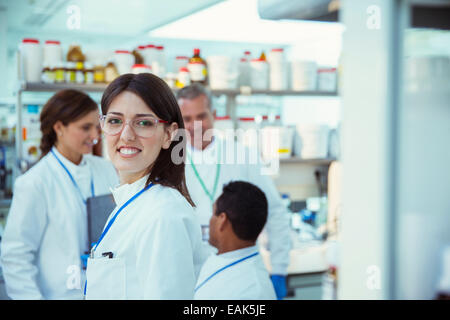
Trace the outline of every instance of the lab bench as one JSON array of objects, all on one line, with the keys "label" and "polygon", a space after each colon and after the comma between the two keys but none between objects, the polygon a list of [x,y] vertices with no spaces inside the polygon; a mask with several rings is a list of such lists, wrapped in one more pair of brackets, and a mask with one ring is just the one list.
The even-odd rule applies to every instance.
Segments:
[{"label": "lab bench", "polygon": [[[310,245],[305,245],[302,247],[295,247],[290,250],[290,259],[287,271],[287,286],[288,294],[285,300],[321,300],[323,297],[323,290],[324,278],[328,269],[327,254],[328,242],[315,242]],[[260,252],[267,270],[271,273],[270,252],[263,247],[260,247]]]}]

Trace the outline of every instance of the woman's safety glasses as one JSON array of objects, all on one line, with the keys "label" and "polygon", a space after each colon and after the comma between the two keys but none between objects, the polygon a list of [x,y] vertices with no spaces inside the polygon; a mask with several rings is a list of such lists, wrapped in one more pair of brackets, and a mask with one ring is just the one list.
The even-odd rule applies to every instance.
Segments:
[{"label": "woman's safety glasses", "polygon": [[158,123],[168,123],[167,121],[158,119],[152,116],[138,117],[134,119],[130,120],[125,120],[123,116],[112,114],[109,114],[100,116],[100,121],[101,127],[104,132],[109,135],[116,135],[122,132],[122,131],[127,123],[133,130],[136,135],[143,138],[147,138],[151,137],[155,133]]}]

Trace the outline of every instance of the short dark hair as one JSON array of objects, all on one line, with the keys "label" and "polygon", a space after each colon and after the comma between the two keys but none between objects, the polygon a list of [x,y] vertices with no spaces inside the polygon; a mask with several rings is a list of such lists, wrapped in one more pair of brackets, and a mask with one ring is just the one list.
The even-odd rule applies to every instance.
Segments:
[{"label": "short dark hair", "polygon": [[[150,73],[141,73],[139,74],[125,74],[120,76],[110,83],[103,94],[101,102],[101,107],[103,114],[107,113],[111,103],[118,95],[125,91],[132,92],[141,98],[147,105],[159,118],[168,122],[167,126],[175,122],[178,126],[178,134],[182,135],[181,141],[179,142],[173,140],[168,149],[162,149],[159,154],[153,166],[148,180],[147,185],[151,182],[155,184],[159,184],[177,189],[193,207],[194,205],[186,186],[185,177],[185,153],[186,139],[183,132],[184,124],[180,109],[176,99],[172,91],[162,79]],[[180,142],[182,145],[180,156],[184,157],[182,162],[178,164],[173,162],[171,158],[172,151]]]},{"label": "short dark hair", "polygon": [[216,210],[213,214],[218,215],[224,211],[231,223],[233,231],[240,240],[256,241],[266,222],[268,214],[268,204],[265,194],[256,186],[250,183],[242,181],[232,181],[224,186],[222,194],[216,201]]},{"label": "short dark hair", "polygon": [[199,83],[194,83],[192,84],[184,87],[177,92],[177,100],[182,99],[192,100],[202,95],[203,95],[207,98],[208,104],[208,106],[211,110],[212,104],[212,95],[211,93],[206,87]]}]

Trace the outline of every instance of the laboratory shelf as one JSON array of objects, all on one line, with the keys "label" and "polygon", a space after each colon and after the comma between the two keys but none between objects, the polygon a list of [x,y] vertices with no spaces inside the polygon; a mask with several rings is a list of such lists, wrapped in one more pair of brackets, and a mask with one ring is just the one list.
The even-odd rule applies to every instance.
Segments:
[{"label": "laboratory shelf", "polygon": [[60,90],[69,89],[91,92],[102,92],[107,88],[107,84],[103,83],[89,84],[64,83],[49,84],[45,83],[32,83],[29,82],[20,84],[20,91],[25,92],[56,92]]},{"label": "laboratory shelf", "polygon": [[277,91],[271,90],[243,90],[237,89],[233,90],[211,90],[213,95],[226,95],[230,96],[247,95],[261,95],[284,96],[338,96],[337,92],[333,91],[304,91],[282,90]]},{"label": "laboratory shelf", "polygon": [[[72,89],[86,92],[99,93],[104,92],[108,85],[107,83],[82,84],[72,83],[56,83],[52,84],[39,82],[19,82],[17,87],[16,104],[17,124],[16,137],[15,141],[18,160],[22,159],[22,126],[23,121],[22,116],[22,108],[24,104],[22,99],[23,93],[42,92],[55,92],[66,89]],[[266,90],[253,90],[249,87],[244,86],[237,89],[232,89],[222,90],[212,89],[211,92],[214,96],[220,96],[224,95],[227,97],[226,102],[226,114],[231,116],[231,118],[236,125],[237,118],[236,111],[237,105],[236,101],[237,96],[252,96],[257,95],[280,96],[297,96],[334,97],[338,96],[337,91],[304,91],[282,90],[278,91]],[[280,164],[301,164],[318,165],[327,166],[335,159],[301,159],[296,157],[289,159],[281,159]],[[179,89],[173,89],[174,95]]]},{"label": "laboratory shelf", "polygon": [[[244,87],[240,89],[223,89],[225,90],[211,89],[212,94],[217,96],[224,95],[228,96],[249,95],[261,95],[284,96],[338,96],[337,92],[333,91],[304,91],[282,90],[278,91],[268,90],[253,90],[247,87]],[[56,84],[38,83],[31,83],[29,82],[20,84],[20,90],[24,92],[54,92],[65,89],[72,89],[91,92],[103,92],[109,84],[103,83],[87,84],[65,83]],[[175,89],[175,93],[179,90]]]}]

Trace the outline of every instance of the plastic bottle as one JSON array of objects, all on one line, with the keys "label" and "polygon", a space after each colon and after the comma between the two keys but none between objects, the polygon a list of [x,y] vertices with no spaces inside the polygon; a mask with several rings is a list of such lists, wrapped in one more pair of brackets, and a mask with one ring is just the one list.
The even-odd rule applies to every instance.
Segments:
[{"label": "plastic bottle", "polygon": [[245,50],[244,55],[240,60],[239,65],[239,71],[238,86],[241,87],[246,86],[250,86],[250,65],[251,55],[250,51],[246,51]]},{"label": "plastic bottle", "polygon": [[30,82],[38,82],[41,80],[42,66],[42,50],[38,39],[25,38],[20,45],[21,61],[21,69],[23,73],[23,77],[25,81]]},{"label": "plastic bottle", "polygon": [[193,57],[189,60],[188,67],[191,82],[194,83],[200,83],[204,85],[207,85],[207,66],[205,61],[200,55],[200,49],[196,48],[195,47]]},{"label": "plastic bottle", "polygon": [[179,70],[175,84],[177,88],[182,88],[190,84],[191,83],[190,78],[190,74],[188,68],[184,67],[183,67]]},{"label": "plastic bottle", "polygon": [[174,73],[178,73],[181,67],[187,67],[189,61],[189,57],[185,56],[176,56],[175,61],[174,59],[173,70]]}]

